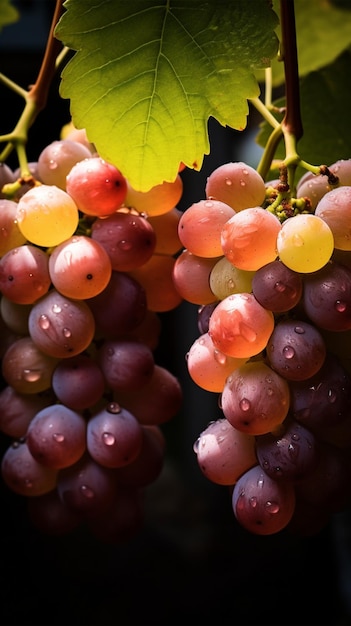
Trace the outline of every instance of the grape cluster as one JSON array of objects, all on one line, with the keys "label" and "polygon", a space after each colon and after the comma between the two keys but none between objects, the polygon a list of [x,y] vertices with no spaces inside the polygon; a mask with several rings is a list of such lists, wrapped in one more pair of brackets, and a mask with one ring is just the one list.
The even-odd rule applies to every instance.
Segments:
[{"label": "grape cluster", "polygon": [[200,471],[211,481],[229,489],[234,517],[249,532],[260,535],[274,534],[284,529],[306,535],[319,531],[334,514],[350,503],[351,453],[351,160],[346,159],[304,174],[292,192],[282,179],[265,182],[255,169],[242,162],[226,163],[213,170],[207,179],[204,197],[186,210],[179,221],[178,230],[183,249],[174,264],[174,281],[181,296],[198,307],[198,335],[186,354],[188,374],[200,388],[217,395],[220,415],[205,427],[193,445]]},{"label": "grape cluster", "polygon": [[159,476],[163,466],[166,442],[161,426],[179,412],[182,402],[182,391],[178,378],[156,359],[162,324],[161,314],[178,306],[183,301],[173,282],[175,256],[182,246],[178,236],[179,211],[176,206],[182,194],[182,178],[154,187],[144,193],[135,191],[119,170],[101,158],[84,133],[71,128],[67,134],[46,146],[35,163],[30,163],[31,176],[24,179],[5,164],[1,165],[0,228],[0,304],[2,388],[0,392],[0,429],[7,441],[1,464],[2,479],[9,489],[27,499],[29,516],[35,526],[46,533],[57,534],[69,532],[83,524],[101,541],[120,542],[130,537],[141,528],[143,521],[143,499],[145,488]]}]

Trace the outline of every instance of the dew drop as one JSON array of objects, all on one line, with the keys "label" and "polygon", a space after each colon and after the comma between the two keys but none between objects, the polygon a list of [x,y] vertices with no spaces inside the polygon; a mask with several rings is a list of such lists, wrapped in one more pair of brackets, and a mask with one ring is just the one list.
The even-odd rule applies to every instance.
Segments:
[{"label": "dew drop", "polygon": [[251,402],[246,398],[242,398],[244,399],[240,400],[239,405],[240,409],[245,412],[249,410],[250,410],[251,406]]},{"label": "dew drop", "polygon": [[347,305],[344,301],[338,300],[335,303],[335,308],[337,312],[342,313],[347,309]]},{"label": "dew drop", "polygon": [[127,251],[131,250],[133,246],[131,242],[127,240],[120,240],[117,245],[118,248],[123,251]]},{"label": "dew drop", "polygon": [[337,396],[337,395],[334,390],[330,389],[328,391],[327,397],[328,395],[328,400],[331,404],[336,402]]},{"label": "dew drop", "polygon": [[274,284],[274,288],[277,292],[282,293],[284,293],[286,290],[286,286],[283,282],[279,281],[278,281]]},{"label": "dew drop", "polygon": [[61,433],[55,433],[53,434],[53,438],[56,442],[60,443],[64,442],[65,438],[63,434]]},{"label": "dew drop", "polygon": [[279,512],[280,508],[278,503],[273,501],[268,501],[265,503],[265,507],[268,512],[272,514],[275,514]]},{"label": "dew drop", "polygon": [[38,323],[39,325],[42,330],[47,330],[50,326],[50,321],[47,315],[43,314],[39,317]]},{"label": "dew drop", "polygon": [[293,347],[291,346],[285,346],[283,349],[283,356],[287,359],[292,359],[295,355],[295,351]]},{"label": "dew drop", "polygon": [[63,336],[66,338],[70,338],[72,335],[72,333],[70,329],[66,327],[64,327],[62,333],[63,331]]},{"label": "dew drop", "polygon": [[294,328],[294,332],[298,334],[305,334],[305,329],[303,327],[299,326],[295,326]]},{"label": "dew drop", "polygon": [[104,432],[102,435],[102,437],[103,443],[107,445],[107,446],[111,446],[115,444],[116,440],[114,435],[112,433],[108,432]]},{"label": "dew drop", "polygon": [[26,487],[30,489],[33,487],[33,483],[31,479],[27,478],[24,481]]},{"label": "dew drop", "polygon": [[95,494],[93,490],[87,485],[83,484],[80,488],[80,491],[85,498],[90,499],[94,498],[95,496]]},{"label": "dew drop", "polygon": [[225,181],[225,183],[227,186],[231,186],[232,185],[232,181],[228,178],[226,178]]},{"label": "dew drop", "polygon": [[218,350],[214,350],[214,357],[215,361],[221,365],[225,365],[227,361],[227,356]]},{"label": "dew drop", "polygon": [[257,498],[258,497],[252,496],[251,498],[250,496],[249,503],[252,508],[256,508],[258,503]]},{"label": "dew drop", "polygon": [[52,307],[53,314],[54,313],[61,313],[62,311],[62,309],[60,305],[56,304],[55,303]]},{"label": "dew drop", "polygon": [[193,446],[193,451],[197,454],[199,450],[200,442],[201,438],[199,436],[194,443]]},{"label": "dew drop", "polygon": [[112,402],[108,404],[106,408],[106,411],[112,414],[117,414],[121,412],[121,408],[119,404],[116,402]]},{"label": "dew drop", "polygon": [[41,377],[41,371],[39,370],[24,369],[22,374],[22,378],[27,382],[37,382]]}]

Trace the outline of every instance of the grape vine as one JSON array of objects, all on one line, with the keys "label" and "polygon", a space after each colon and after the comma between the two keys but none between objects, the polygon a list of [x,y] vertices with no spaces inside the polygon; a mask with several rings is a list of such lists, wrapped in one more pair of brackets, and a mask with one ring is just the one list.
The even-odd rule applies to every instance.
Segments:
[{"label": "grape vine", "polygon": [[[99,5],[78,0],[57,0],[37,81],[26,90],[1,73],[0,83],[25,101],[15,128],[0,135],[0,289],[1,357],[2,377],[0,431],[10,440],[1,463],[2,480],[10,490],[27,499],[31,521],[44,533],[64,534],[82,526],[103,542],[123,542],[142,528],[144,490],[161,475],[167,447],[162,426],[175,418],[186,402],[179,379],[158,361],[163,313],[174,312],[184,301],[197,307],[198,334],[186,355],[187,373],[194,384],[217,397],[222,417],[205,425],[193,447],[200,471],[211,481],[229,490],[235,520],[251,534],[268,535],[286,531],[313,535],[349,502],[351,431],[350,413],[351,373],[349,352],[351,325],[351,178],[350,137],[334,159],[327,151],[305,144],[305,93],[299,63],[297,19],[303,9],[300,1],[211,3],[167,1],[156,6],[151,0],[136,0],[127,4],[112,0]],[[264,149],[257,167],[242,161],[223,162],[208,175],[202,197],[181,211],[178,207],[184,195],[184,172],[199,172],[210,150],[207,126],[210,117],[236,131],[244,131],[252,108],[262,120],[258,141]],[[27,154],[30,130],[35,129],[47,104],[50,85],[60,72],[60,96],[70,101],[70,117],[58,136],[30,163]],[[275,61],[284,65],[284,101],[272,102]],[[331,6],[336,23],[350,16],[350,10]],[[349,55],[350,40],[344,34],[342,53]],[[15,156],[17,168],[8,164]]]}]

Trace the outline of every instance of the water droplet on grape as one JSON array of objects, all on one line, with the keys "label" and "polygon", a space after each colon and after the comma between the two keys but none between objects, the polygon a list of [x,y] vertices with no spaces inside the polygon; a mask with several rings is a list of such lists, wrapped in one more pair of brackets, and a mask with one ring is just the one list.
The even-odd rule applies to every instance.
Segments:
[{"label": "water droplet on grape", "polygon": [[31,488],[33,487],[33,483],[31,479],[28,478],[24,480],[25,485],[27,488]]},{"label": "water droplet on grape", "polygon": [[91,499],[95,497],[95,493],[94,492],[89,486],[85,485],[81,485],[80,490],[83,496],[87,498],[87,499]]},{"label": "water droplet on grape", "polygon": [[72,333],[70,329],[65,327],[64,329],[63,327],[63,331],[62,331],[65,338],[70,338],[72,335]]},{"label": "water droplet on grape", "polygon": [[335,308],[338,312],[343,313],[347,308],[347,306],[345,302],[338,300],[335,303]]},{"label": "water droplet on grape", "polygon": [[57,313],[57,314],[62,312],[62,309],[60,305],[56,304],[55,303],[52,307],[52,311],[53,313]]},{"label": "water droplet on grape", "polygon": [[56,442],[60,443],[64,442],[65,438],[63,434],[61,433],[55,433],[53,434],[53,438]]},{"label": "water droplet on grape", "polygon": [[298,334],[303,334],[305,333],[305,329],[303,327],[299,326],[295,326],[294,328],[294,332]]},{"label": "water droplet on grape", "polygon": [[247,324],[243,322],[239,322],[239,331],[241,335],[244,339],[250,343],[251,343],[255,342],[257,338],[257,334],[253,328]]},{"label": "water droplet on grape", "polygon": [[294,235],[292,238],[292,242],[294,246],[299,247],[303,246],[304,244],[303,238],[299,235],[298,234],[294,234]]},{"label": "water droplet on grape", "polygon": [[284,293],[286,290],[286,285],[280,281],[278,281],[274,284],[274,288],[277,292],[281,293]]},{"label": "water droplet on grape", "polygon": [[117,414],[121,412],[121,408],[119,404],[116,402],[112,402],[108,404],[106,408],[106,411],[112,414]]},{"label": "water droplet on grape", "polygon": [[43,314],[42,314],[39,319],[38,322],[39,325],[42,330],[47,330],[50,326],[50,321],[47,315]]},{"label": "water droplet on grape", "polygon": [[244,399],[240,400],[239,405],[240,409],[245,412],[249,410],[250,410],[251,406],[251,402],[246,398],[242,398]]},{"label": "water droplet on grape", "polygon": [[221,365],[225,365],[227,361],[227,356],[218,350],[214,350],[214,355],[215,361],[219,363]]},{"label": "water droplet on grape", "polygon": [[337,399],[337,395],[334,390],[330,389],[329,388],[327,396],[330,403],[335,403],[336,399]]},{"label": "water droplet on grape", "polygon": [[231,186],[232,185],[232,181],[228,178],[226,178],[225,181],[225,183],[227,186]]},{"label": "water droplet on grape", "polygon": [[130,241],[126,240],[120,240],[117,245],[118,245],[118,248],[123,251],[128,251],[132,249],[132,244]]},{"label": "water droplet on grape", "polygon": [[252,508],[256,508],[258,503],[256,497],[252,496],[249,500],[249,503]]},{"label": "water droplet on grape", "polygon": [[273,501],[268,501],[265,503],[265,507],[268,512],[272,514],[275,514],[279,512],[280,508],[278,503]]},{"label": "water droplet on grape", "polygon": [[27,382],[37,382],[41,377],[41,371],[39,370],[24,369],[22,374],[22,378]]},{"label": "water droplet on grape", "polygon": [[58,165],[57,161],[56,161],[52,159],[50,159],[48,165],[50,170],[54,170],[57,169]]},{"label": "water droplet on grape", "polygon": [[295,355],[295,349],[290,346],[285,346],[283,349],[283,354],[286,359],[292,359]]},{"label": "water droplet on grape", "polygon": [[193,446],[193,451],[197,454],[199,449],[200,441],[201,438],[199,436],[194,443]]},{"label": "water droplet on grape", "polygon": [[115,444],[116,440],[113,434],[109,432],[104,432],[102,435],[102,437],[103,443],[107,445],[107,446],[111,446]]}]

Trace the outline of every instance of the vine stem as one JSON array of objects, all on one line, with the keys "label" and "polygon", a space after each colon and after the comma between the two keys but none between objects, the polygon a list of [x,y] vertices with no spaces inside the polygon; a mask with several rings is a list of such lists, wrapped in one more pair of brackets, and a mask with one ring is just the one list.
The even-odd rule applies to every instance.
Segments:
[{"label": "vine stem", "polygon": [[0,74],[1,81],[16,92],[25,99],[25,105],[22,113],[15,127],[11,133],[0,136],[0,142],[8,142],[0,157],[0,161],[4,161],[15,147],[18,157],[21,172],[21,176],[30,176],[25,148],[27,142],[28,130],[33,124],[38,115],[46,106],[50,87],[56,71],[56,60],[62,48],[62,44],[54,37],[54,31],[63,11],[63,0],[56,0],[55,8],[53,16],[42,63],[37,78],[35,82],[28,91],[22,89],[12,81]]}]

